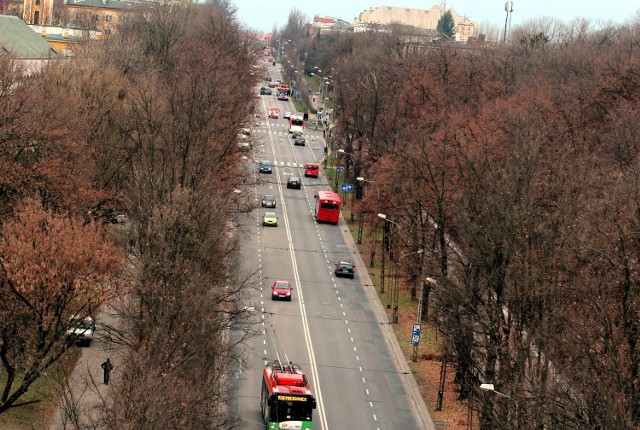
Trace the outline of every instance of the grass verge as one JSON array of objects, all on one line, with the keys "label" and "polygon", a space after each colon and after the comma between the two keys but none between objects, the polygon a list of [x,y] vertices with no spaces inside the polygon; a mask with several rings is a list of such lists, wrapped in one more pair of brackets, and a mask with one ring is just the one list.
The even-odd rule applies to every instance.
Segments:
[{"label": "grass verge", "polygon": [[[6,430],[21,429],[42,429],[47,427],[56,409],[58,402],[58,390],[60,383],[57,374],[71,374],[81,354],[81,349],[73,347],[63,356],[60,361],[52,366],[36,381],[32,385],[27,393],[19,399],[18,404],[30,403],[23,406],[13,407],[0,415],[0,429]],[[0,372],[0,387],[4,388],[7,380],[6,372]],[[17,379],[23,375],[18,375]]]}]

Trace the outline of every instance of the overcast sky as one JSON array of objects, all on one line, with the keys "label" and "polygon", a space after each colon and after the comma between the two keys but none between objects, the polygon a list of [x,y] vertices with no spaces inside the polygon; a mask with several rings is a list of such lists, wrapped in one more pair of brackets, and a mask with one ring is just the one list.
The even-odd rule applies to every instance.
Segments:
[{"label": "overcast sky", "polygon": [[[240,21],[252,29],[267,33],[272,31],[274,25],[280,28],[284,26],[292,8],[297,8],[311,21],[314,15],[334,17],[351,22],[362,12],[372,7],[385,6],[429,9],[439,1],[410,0],[310,0],[231,0],[237,7],[237,16]],[[512,27],[530,19],[542,17],[553,17],[568,23],[575,18],[588,18],[595,22],[603,21],[617,23],[623,23],[633,19],[640,8],[640,0],[513,0],[514,10],[512,17]],[[506,16],[504,0],[447,0],[447,8],[453,8],[457,13],[481,24],[487,22],[501,27],[504,26]]]}]

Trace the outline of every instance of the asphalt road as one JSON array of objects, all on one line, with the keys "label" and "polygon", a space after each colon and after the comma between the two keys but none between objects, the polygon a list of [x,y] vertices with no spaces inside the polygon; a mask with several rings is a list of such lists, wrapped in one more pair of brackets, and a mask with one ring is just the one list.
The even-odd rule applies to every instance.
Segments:
[{"label": "asphalt road", "polygon": [[[236,408],[241,420],[239,429],[264,429],[259,407],[262,366],[277,357],[271,341],[277,338],[281,345],[280,358],[300,365],[311,382],[312,390],[318,402],[313,418],[313,428],[326,430],[427,429],[433,427],[404,360],[392,343],[385,313],[372,292],[366,266],[352,252],[355,247],[345,231],[344,220],[341,225],[317,224],[314,218],[314,194],[319,189],[329,189],[323,183],[323,178],[305,178],[303,166],[306,162],[319,161],[323,154],[324,143],[321,132],[306,130],[307,146],[294,146],[286,130],[287,121],[283,119],[268,119],[263,112],[260,123],[253,128],[253,135],[262,142],[255,149],[255,163],[265,158],[275,163],[272,175],[255,173],[260,182],[255,191],[256,202],[265,194],[275,194],[277,202],[278,227],[261,227],[261,215],[267,210],[262,208],[240,217],[243,244],[244,270],[255,272],[256,289],[248,304],[256,308],[256,328],[261,334],[252,338],[244,347],[247,366],[238,368],[234,378],[238,383]],[[275,280],[288,280],[294,287],[292,302],[271,301],[270,287]],[[336,278],[332,273],[336,261],[345,259],[356,263],[356,279]],[[279,101],[273,96],[260,96],[260,106],[264,113],[270,106],[279,106],[282,111],[295,111],[291,102]],[[302,190],[286,189],[286,179],[292,175],[300,177],[303,183]],[[276,70],[270,66],[270,72],[275,79],[279,77]]]}]

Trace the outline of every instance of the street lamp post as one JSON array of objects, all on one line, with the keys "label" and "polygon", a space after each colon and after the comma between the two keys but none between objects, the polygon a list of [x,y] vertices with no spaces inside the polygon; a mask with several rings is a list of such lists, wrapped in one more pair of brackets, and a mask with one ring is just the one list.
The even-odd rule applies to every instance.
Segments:
[{"label": "street lamp post", "polygon": [[483,383],[485,384],[480,384],[480,389],[484,391],[491,392],[500,397],[508,399],[514,402],[515,408],[515,413],[514,415],[515,419],[514,419],[516,426],[515,428],[519,428],[519,404],[517,400],[510,396],[506,394],[496,390],[494,384]]},{"label": "street lamp post", "polygon": [[[389,309],[393,304],[392,322],[397,324],[398,320],[398,271],[398,263],[399,259],[395,259],[396,266],[395,271],[396,279],[391,285],[390,291],[388,296],[387,309]],[[384,282],[384,260],[385,242],[384,233],[385,229],[383,229],[383,237],[382,252],[381,277],[382,285]],[[398,228],[398,224],[390,219],[384,214],[378,212],[378,217],[395,226]],[[396,251],[393,247],[394,239],[393,230],[391,230],[391,241],[392,245],[391,249],[393,252],[392,256],[397,255]]]},{"label": "street lamp post", "polygon": [[[375,247],[377,228],[377,221],[378,217],[376,217],[374,223],[372,239],[371,248],[371,252],[370,267],[373,268],[375,263],[374,261],[376,252],[375,251]],[[363,177],[357,177],[355,181],[361,182],[370,183],[374,184],[377,188],[376,213],[380,210],[379,206],[380,202],[380,188],[378,184],[372,180],[368,180]],[[385,291],[383,290],[380,292],[382,293]]]},{"label": "street lamp post", "polygon": [[[356,169],[356,157],[354,154],[347,152],[343,149],[338,149],[338,152],[349,156],[352,157],[353,163],[353,174],[355,177]],[[355,190],[353,190],[353,192],[351,204],[351,221],[353,224],[354,220],[354,216],[355,194]]]}]

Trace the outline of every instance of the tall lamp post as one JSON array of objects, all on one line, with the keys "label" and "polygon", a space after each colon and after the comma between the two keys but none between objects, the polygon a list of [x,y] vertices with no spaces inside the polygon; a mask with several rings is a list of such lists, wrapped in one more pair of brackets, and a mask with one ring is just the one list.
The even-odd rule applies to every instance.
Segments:
[{"label": "tall lamp post", "polygon": [[[375,246],[377,229],[377,221],[378,217],[375,218],[372,239],[371,248],[371,252],[370,267],[373,268],[374,266],[375,254],[376,254],[375,250]],[[380,208],[379,209],[380,199],[380,188],[378,184],[372,180],[368,180],[363,177],[357,177],[356,180],[358,182],[370,183],[374,184],[377,188],[376,212],[378,212]],[[382,289],[381,293],[385,292]]]},{"label": "tall lamp post", "polygon": [[[338,152],[349,156],[352,157],[353,167],[353,174],[355,177],[356,163],[356,157],[354,154],[347,152],[343,149],[338,149]],[[355,193],[355,189],[352,196],[351,207],[351,222],[354,222],[354,213]]]},{"label": "tall lamp post", "polygon": [[519,428],[519,404],[517,400],[510,396],[506,394],[496,390],[494,384],[488,384],[480,384],[480,389],[484,391],[491,392],[500,397],[508,399],[513,401],[516,409],[515,418],[515,424],[516,424],[514,428]]},{"label": "tall lamp post", "polygon": [[[394,306],[393,313],[393,318],[392,320],[395,324],[397,321],[397,300],[396,291],[394,291],[394,284],[391,284],[391,287],[387,303],[387,309],[391,308],[392,302]],[[385,271],[385,230],[383,227],[382,259],[381,266],[381,293],[384,285]],[[395,225],[397,229],[399,226],[397,223],[391,220],[384,214],[378,212],[378,217],[391,224],[391,225]],[[391,243],[393,244],[394,239],[393,234],[393,230],[391,230]],[[396,258],[396,275],[397,273],[397,264],[398,260]],[[392,244],[391,250],[394,251],[395,256],[395,251]],[[397,277],[396,280],[397,283]]]}]

